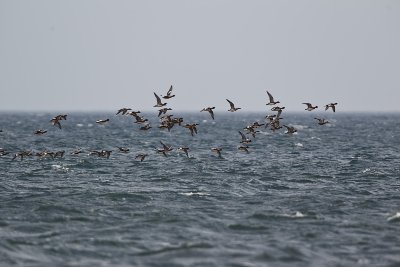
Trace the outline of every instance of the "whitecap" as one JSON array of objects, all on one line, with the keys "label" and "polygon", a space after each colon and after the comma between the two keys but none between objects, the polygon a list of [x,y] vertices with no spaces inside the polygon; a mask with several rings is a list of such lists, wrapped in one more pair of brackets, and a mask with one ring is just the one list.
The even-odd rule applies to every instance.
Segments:
[{"label": "whitecap", "polygon": [[86,125],[89,127],[92,127],[94,125],[90,123]]},{"label": "whitecap", "polygon": [[388,223],[389,222],[394,221],[400,221],[400,212],[397,212],[396,214],[387,218]]},{"label": "whitecap", "polygon": [[363,170],[362,173],[366,173],[371,171],[371,169],[369,168],[367,168]]},{"label": "whitecap", "polygon": [[303,144],[301,143],[295,143],[295,146],[302,147],[303,147]]},{"label": "whitecap", "polygon": [[78,123],[80,124],[76,124],[77,127],[83,127],[85,125]]},{"label": "whitecap", "polygon": [[60,170],[67,171],[70,169],[61,165],[53,164],[55,165],[51,165],[52,168],[56,170]]},{"label": "whitecap", "polygon": [[209,196],[210,194],[202,192],[187,192],[185,193],[181,193],[182,195],[189,196],[197,195],[198,196]]}]

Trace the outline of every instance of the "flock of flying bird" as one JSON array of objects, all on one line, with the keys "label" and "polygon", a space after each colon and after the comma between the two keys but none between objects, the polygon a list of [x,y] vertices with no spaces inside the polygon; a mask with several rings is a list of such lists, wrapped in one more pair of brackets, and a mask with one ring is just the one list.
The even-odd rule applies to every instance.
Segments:
[{"label": "flock of flying bird", "polygon": [[[281,103],[275,100],[271,93],[267,91],[269,100],[266,106],[272,106],[271,111],[275,111],[276,114],[265,116],[266,122],[264,123],[255,122],[245,127],[243,131],[238,131],[241,138],[238,149],[249,154],[249,144],[253,141],[245,135],[251,135],[254,139],[258,132],[257,128],[265,125],[265,128],[270,128],[270,130],[275,131],[284,127],[286,128],[286,134],[293,134],[297,132],[296,127],[285,125],[281,125],[281,114],[285,108],[277,105]],[[160,120],[160,124],[157,128],[170,130],[176,125],[189,129],[191,135],[194,136],[197,132],[198,123],[184,123],[183,118],[176,118],[167,112],[173,109],[165,107],[167,103],[163,103],[163,99],[167,100],[176,96],[172,94],[173,86],[171,85],[165,96],[158,95],[154,92],[156,103],[154,107],[159,108],[158,112],[158,116]],[[23,151],[15,153],[11,160],[21,159],[25,157],[32,156],[36,156],[40,158],[60,158],[64,157],[65,151],[49,151],[46,150],[38,152],[28,151]],[[146,118],[140,116],[141,111],[134,111],[130,108],[122,108],[117,111],[116,115],[126,115],[134,117],[136,123],[141,125],[140,130],[146,131],[152,128]],[[62,121],[67,119],[67,114],[61,114],[51,118],[50,123],[62,130]],[[92,150],[87,154],[99,157],[109,158],[112,152],[111,150]],[[155,148],[156,152],[165,156],[174,148],[160,141],[162,148]],[[215,119],[214,111],[215,107],[206,107],[199,112],[208,112],[213,120]],[[242,108],[236,107],[234,103],[228,99],[225,100],[229,103],[229,112],[236,112]],[[222,147],[211,147],[211,151],[216,153],[222,159]],[[337,103],[330,103],[325,105],[325,110],[331,109],[335,113]],[[325,119],[316,117],[314,118],[319,125],[324,125],[330,122]],[[306,105],[305,111],[312,111],[319,106],[314,106],[310,103],[301,103]],[[179,151],[183,151],[188,158],[190,147],[184,146],[176,149]],[[149,155],[144,153],[139,153],[134,158],[142,161]],[[47,130],[39,129],[34,132],[35,135],[42,135],[47,133]],[[100,119],[95,122],[100,125],[108,123],[110,119]],[[71,155],[77,155],[84,152],[81,148],[70,152]],[[119,152],[128,153],[130,149],[123,147],[117,147]],[[0,147],[0,156],[4,156],[10,153]]]}]

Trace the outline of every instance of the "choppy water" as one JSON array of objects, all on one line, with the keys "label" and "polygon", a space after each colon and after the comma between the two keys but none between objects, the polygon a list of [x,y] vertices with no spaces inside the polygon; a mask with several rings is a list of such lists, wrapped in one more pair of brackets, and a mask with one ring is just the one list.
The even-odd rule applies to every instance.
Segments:
[{"label": "choppy water", "polygon": [[[257,120],[261,122],[266,114],[238,113],[216,114],[215,124],[205,113],[181,114],[186,122],[199,122],[198,134],[192,137],[187,129],[176,126],[170,132],[158,129],[156,116],[147,114],[153,128],[146,132],[140,131],[131,118],[112,114],[70,113],[61,131],[48,123],[55,114],[1,113],[0,118],[0,147],[12,153],[0,157],[0,266],[7,266],[400,266],[400,114],[360,114],[322,113],[332,124],[318,126],[314,119],[317,113],[284,114],[284,124],[295,125],[299,134],[287,135],[282,129],[274,133],[262,127],[250,146],[250,154],[238,150],[240,137],[237,131]],[[13,154],[22,150],[40,151],[45,150],[66,150],[65,157],[57,159],[32,157],[11,161]],[[190,158],[174,150],[166,157],[156,153],[154,147],[161,147],[159,140],[176,147],[188,145]],[[89,150],[113,150],[110,159],[87,155]],[[209,149],[214,146],[223,147],[221,160]],[[138,152],[149,153],[143,163],[134,158]],[[94,121],[107,117],[112,121],[103,126],[96,125]],[[86,152],[77,156],[69,155],[75,148],[81,148]],[[49,132],[42,136],[33,135],[33,131],[42,128]],[[129,147],[130,153],[119,153],[116,146]]]}]

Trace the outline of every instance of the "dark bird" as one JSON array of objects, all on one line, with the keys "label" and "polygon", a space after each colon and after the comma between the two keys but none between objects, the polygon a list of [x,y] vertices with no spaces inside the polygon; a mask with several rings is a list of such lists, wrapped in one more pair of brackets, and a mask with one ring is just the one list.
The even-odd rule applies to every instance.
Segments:
[{"label": "dark bird", "polygon": [[248,151],[249,146],[245,145],[242,145],[237,148],[241,151],[246,151],[244,152],[249,153],[249,149]]},{"label": "dark bird", "polygon": [[175,97],[175,95],[170,95],[172,94],[173,86],[171,85],[168,91],[166,96],[163,96],[164,99],[169,99],[173,97]]},{"label": "dark bird", "polygon": [[272,95],[267,91],[267,93],[269,97],[269,103],[265,104],[268,105],[274,105],[280,103],[279,101],[274,101],[274,99]]},{"label": "dark bird", "polygon": [[238,131],[241,136],[241,140],[240,143],[249,143],[252,141],[246,137],[242,132]]},{"label": "dark bird", "polygon": [[197,130],[196,126],[200,124],[194,123],[192,124],[187,124],[182,127],[184,127],[189,129],[191,133],[192,136],[194,136],[194,133],[197,134]]},{"label": "dark bird", "polygon": [[162,153],[164,156],[168,156],[167,155],[166,153],[172,150],[173,150],[172,146],[168,146],[161,141],[159,142],[162,144],[163,148],[156,148],[156,149],[158,153]]},{"label": "dark bird", "polygon": [[163,114],[164,114],[168,113],[166,112],[173,109],[169,108],[161,108],[163,109],[159,109],[159,112],[158,117],[159,117]]},{"label": "dark bird", "polygon": [[326,105],[325,106],[325,110],[328,110],[330,107],[334,113],[335,111],[335,105],[336,107],[337,103],[331,103]]},{"label": "dark bird", "polygon": [[157,102],[157,104],[152,107],[162,107],[168,104],[166,103],[162,103],[160,97],[154,92],[153,92],[156,98]]},{"label": "dark bird", "polygon": [[217,153],[219,158],[222,158],[221,152],[222,150],[222,148],[216,147],[212,147],[211,150],[212,151]]},{"label": "dark bird", "polygon": [[106,123],[109,122],[109,119],[99,119],[101,120],[97,120],[96,123],[101,125]]},{"label": "dark bird", "polygon": [[152,128],[150,125],[151,124],[145,124],[144,126],[140,127],[140,130],[146,131]]},{"label": "dark bird", "polygon": [[232,102],[230,100],[226,99],[230,105],[230,109],[227,111],[234,112],[238,110],[242,108],[236,108]]},{"label": "dark bird", "polygon": [[36,135],[42,135],[48,132],[47,131],[47,130],[46,130],[41,129],[37,130],[33,133]]},{"label": "dark bird", "polygon": [[78,155],[83,152],[82,149],[78,148],[80,149],[77,149],[71,152],[70,154],[73,155]]},{"label": "dark bird", "polygon": [[185,153],[187,157],[189,157],[188,152],[190,150],[189,147],[179,147],[178,149],[179,151],[183,151]]},{"label": "dark bird", "polygon": [[116,147],[118,148],[120,152],[127,153],[130,151],[129,148],[121,147]]},{"label": "dark bird", "polygon": [[206,111],[209,112],[213,120],[214,120],[214,114],[213,109],[215,109],[215,107],[206,107],[208,108],[203,108],[200,112]]},{"label": "dark bird", "polygon": [[57,117],[55,117],[51,119],[50,122],[51,122],[53,126],[58,126],[60,130],[61,129],[62,129],[61,123],[59,121],[61,120]]},{"label": "dark bird", "polygon": [[288,134],[292,134],[298,131],[297,130],[295,127],[283,125],[283,126],[287,128],[287,131],[284,133]]},{"label": "dark bird", "polygon": [[120,114],[125,115],[129,110],[133,110],[130,108],[123,108],[119,109],[117,113],[116,114],[116,115]]},{"label": "dark bird", "polygon": [[318,124],[321,125],[323,125],[328,123],[330,122],[323,118],[313,118],[317,120],[318,120]]},{"label": "dark bird", "polygon": [[141,162],[145,160],[144,159],[149,155],[147,154],[145,154],[141,153],[137,155],[136,154],[135,159],[140,159]]},{"label": "dark bird", "polygon": [[307,108],[304,110],[311,111],[315,109],[319,107],[317,106],[312,106],[312,104],[310,103],[301,103],[307,105]]}]

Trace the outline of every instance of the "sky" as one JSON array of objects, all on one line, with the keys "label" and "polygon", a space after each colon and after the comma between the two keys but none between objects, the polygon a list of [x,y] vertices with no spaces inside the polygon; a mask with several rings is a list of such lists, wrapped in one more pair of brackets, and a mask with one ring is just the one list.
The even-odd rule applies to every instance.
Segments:
[{"label": "sky", "polygon": [[400,111],[400,1],[394,0],[239,0],[145,0],[141,1],[127,0],[0,0],[0,111],[87,111],[116,110],[122,107],[129,107],[135,110],[154,110],[155,100],[153,92],[164,96],[171,85],[176,96],[168,101],[168,107],[183,111],[198,111],[205,107],[215,106],[217,111],[229,110],[227,98],[246,111],[269,111],[267,90],[289,111],[304,111],[303,101],[320,106],[337,101],[337,111]]}]

